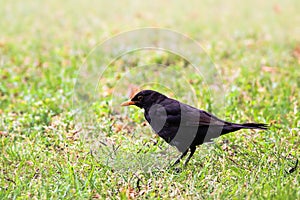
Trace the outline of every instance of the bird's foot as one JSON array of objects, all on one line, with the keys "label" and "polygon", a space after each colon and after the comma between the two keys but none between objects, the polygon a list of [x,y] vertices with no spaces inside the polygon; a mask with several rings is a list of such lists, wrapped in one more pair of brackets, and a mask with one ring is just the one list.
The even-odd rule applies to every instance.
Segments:
[{"label": "bird's foot", "polygon": [[182,172],[182,168],[176,167],[174,169],[175,174],[176,173],[181,173]]},{"label": "bird's foot", "polygon": [[183,169],[180,167],[175,167],[174,165],[170,165],[172,166],[167,167],[167,170],[171,172],[180,173],[181,173]]}]

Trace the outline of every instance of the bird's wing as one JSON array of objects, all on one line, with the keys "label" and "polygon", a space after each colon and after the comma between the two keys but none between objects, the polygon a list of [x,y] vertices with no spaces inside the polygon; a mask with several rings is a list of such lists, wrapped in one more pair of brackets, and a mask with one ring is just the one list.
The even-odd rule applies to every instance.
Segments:
[{"label": "bird's wing", "polygon": [[164,106],[168,114],[167,122],[172,123],[180,123],[180,125],[185,126],[208,126],[212,125],[223,126],[227,124],[228,122],[222,120],[207,112],[182,103],[178,102],[179,104],[176,106],[172,105],[172,104]]}]

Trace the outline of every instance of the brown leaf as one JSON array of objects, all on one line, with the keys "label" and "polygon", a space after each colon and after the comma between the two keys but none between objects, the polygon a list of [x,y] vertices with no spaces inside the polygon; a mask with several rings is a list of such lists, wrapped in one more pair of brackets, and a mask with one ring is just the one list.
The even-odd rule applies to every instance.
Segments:
[{"label": "brown leaf", "polygon": [[0,41],[0,48],[5,47],[7,42],[8,41],[6,41],[2,39]]},{"label": "brown leaf", "polygon": [[1,131],[0,132],[0,136],[7,136],[9,134],[7,132]]},{"label": "brown leaf", "polygon": [[273,67],[267,66],[262,66],[262,70],[265,72],[268,72],[273,73],[277,72],[277,69]]},{"label": "brown leaf", "polygon": [[117,133],[121,132],[124,127],[123,125],[119,124],[115,124],[113,125],[115,129],[116,134]]},{"label": "brown leaf", "polygon": [[273,9],[276,14],[280,14],[282,10],[280,5],[276,4],[273,6]]},{"label": "brown leaf", "polygon": [[135,199],[136,194],[135,190],[131,187],[129,186],[126,192],[126,195],[128,199]]},{"label": "brown leaf", "polygon": [[28,160],[27,162],[26,160],[26,164],[30,166],[33,166],[34,163],[33,162]]},{"label": "brown leaf", "polygon": [[93,195],[92,198],[95,199],[100,199],[101,197],[101,195],[97,193]]},{"label": "brown leaf", "polygon": [[300,45],[299,45],[295,47],[292,53],[292,54],[298,61],[300,64]]},{"label": "brown leaf", "polygon": [[133,98],[135,94],[137,94],[140,90],[139,86],[131,84],[130,86],[129,84],[128,94],[129,98]]}]

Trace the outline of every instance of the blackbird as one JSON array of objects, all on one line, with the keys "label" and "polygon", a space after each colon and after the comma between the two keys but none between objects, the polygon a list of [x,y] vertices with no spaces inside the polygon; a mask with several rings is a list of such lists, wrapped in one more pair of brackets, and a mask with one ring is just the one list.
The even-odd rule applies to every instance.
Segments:
[{"label": "blackbird", "polygon": [[173,166],[179,163],[182,158],[190,151],[190,153],[184,164],[185,167],[196,150],[196,146],[200,145],[206,142],[210,142],[212,138],[216,138],[222,135],[242,129],[260,129],[265,130],[268,128],[267,124],[259,123],[245,123],[241,124],[229,122],[220,119],[210,113],[193,107],[170,98],[158,92],[151,90],[142,90],[133,97],[130,101],[120,104],[124,106],[134,105],[140,108],[144,109],[144,116],[154,131],[169,144],[176,147],[182,154],[175,162]]}]

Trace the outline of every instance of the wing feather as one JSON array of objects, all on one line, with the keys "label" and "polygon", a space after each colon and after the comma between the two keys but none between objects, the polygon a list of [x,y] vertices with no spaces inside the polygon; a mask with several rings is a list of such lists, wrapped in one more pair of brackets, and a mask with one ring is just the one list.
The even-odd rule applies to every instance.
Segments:
[{"label": "wing feather", "polygon": [[165,112],[166,111],[168,116],[167,118],[167,122],[171,124],[177,124],[179,123],[183,126],[205,126],[216,125],[223,126],[229,123],[227,122],[222,120],[211,114],[207,112],[179,102],[178,101],[174,101],[173,103],[167,105],[163,105],[164,111]]}]

